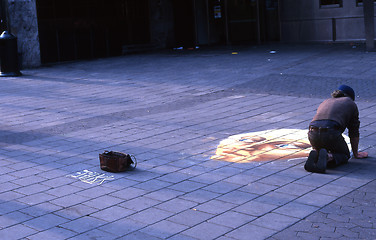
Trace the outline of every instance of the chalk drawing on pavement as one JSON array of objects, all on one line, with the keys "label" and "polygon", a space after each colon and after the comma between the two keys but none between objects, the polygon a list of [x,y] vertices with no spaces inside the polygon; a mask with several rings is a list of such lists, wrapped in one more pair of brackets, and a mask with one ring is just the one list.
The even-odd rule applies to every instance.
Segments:
[{"label": "chalk drawing on pavement", "polygon": [[75,174],[70,174],[66,176],[78,179],[83,182],[85,183],[101,185],[104,181],[114,180],[115,179],[112,175],[110,176],[103,174],[86,170],[84,170],[80,172],[76,172]]},{"label": "chalk drawing on pavement", "polygon": [[[215,155],[211,157],[211,159],[232,162],[244,163],[254,161],[288,160],[303,158],[307,157],[311,149],[312,149],[307,136],[308,131],[299,129],[273,129],[270,130],[240,134],[231,136],[221,141],[217,147]],[[350,142],[348,136],[343,135],[349,147],[350,147]]]},{"label": "chalk drawing on pavement", "polygon": [[270,130],[240,134],[231,136],[221,141],[216,150],[216,154],[210,158],[212,159],[233,162],[238,162],[243,163],[255,161],[286,160],[307,157],[311,148],[310,144],[307,137],[307,130],[289,129],[273,129],[275,130]]}]

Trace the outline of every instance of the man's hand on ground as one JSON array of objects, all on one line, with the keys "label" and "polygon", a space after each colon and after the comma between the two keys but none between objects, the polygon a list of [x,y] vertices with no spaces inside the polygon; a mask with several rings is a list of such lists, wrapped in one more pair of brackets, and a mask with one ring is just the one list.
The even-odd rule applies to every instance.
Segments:
[{"label": "man's hand on ground", "polygon": [[359,152],[356,154],[354,154],[354,157],[358,159],[365,158],[369,157],[368,156],[368,152]]}]

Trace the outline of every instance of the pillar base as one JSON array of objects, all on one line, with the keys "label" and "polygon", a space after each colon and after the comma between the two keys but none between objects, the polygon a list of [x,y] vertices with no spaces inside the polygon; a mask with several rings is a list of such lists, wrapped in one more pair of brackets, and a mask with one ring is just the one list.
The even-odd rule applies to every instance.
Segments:
[{"label": "pillar base", "polygon": [[22,72],[0,72],[0,77],[14,77],[23,75],[20,73]]}]

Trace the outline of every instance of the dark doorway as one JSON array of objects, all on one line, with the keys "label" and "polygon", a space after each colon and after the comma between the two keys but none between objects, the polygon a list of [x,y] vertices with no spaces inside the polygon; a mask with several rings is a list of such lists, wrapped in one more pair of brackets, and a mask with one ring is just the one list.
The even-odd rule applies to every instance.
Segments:
[{"label": "dark doorway", "polygon": [[280,27],[278,3],[279,0],[206,0],[208,8],[209,35],[210,43],[229,44],[249,44],[276,41],[280,41]]},{"label": "dark doorway", "polygon": [[42,63],[96,58],[121,55],[123,46],[131,44],[142,44],[150,42],[149,16],[149,5],[148,0],[37,0],[36,3],[37,8],[41,57]]},{"label": "dark doorway", "polygon": [[231,43],[257,42],[259,39],[259,33],[260,29],[259,22],[259,9],[258,0],[227,0],[227,11],[228,35],[228,41]]},{"label": "dark doorway", "polygon": [[261,25],[260,31],[261,29],[260,35],[261,41],[267,42],[276,41],[280,41],[280,28],[279,11],[278,0],[263,0],[265,1],[261,1],[260,7],[260,27]]},{"label": "dark doorway", "polygon": [[209,22],[210,27],[209,34],[210,44],[226,44],[227,42],[227,36],[226,15],[226,5],[224,0],[207,0],[208,4]]},{"label": "dark doorway", "polygon": [[180,47],[189,48],[194,47],[196,44],[195,16],[195,9],[194,0],[173,0],[174,25],[175,39],[175,43],[176,47]]}]

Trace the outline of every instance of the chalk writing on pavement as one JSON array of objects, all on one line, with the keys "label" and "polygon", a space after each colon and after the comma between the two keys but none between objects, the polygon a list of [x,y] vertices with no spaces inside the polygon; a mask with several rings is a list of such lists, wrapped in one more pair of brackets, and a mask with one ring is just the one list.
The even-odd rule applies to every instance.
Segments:
[{"label": "chalk writing on pavement", "polygon": [[82,170],[84,171],[77,172],[74,174],[70,174],[66,176],[78,179],[83,182],[91,184],[95,184],[99,185],[103,183],[104,181],[113,180],[115,179],[114,176],[107,176],[104,174],[99,173],[90,171],[88,170]]}]

